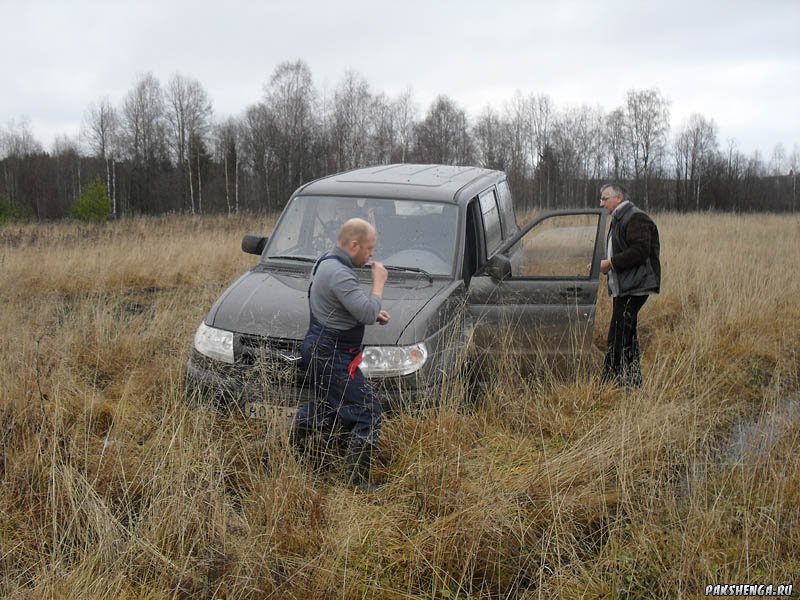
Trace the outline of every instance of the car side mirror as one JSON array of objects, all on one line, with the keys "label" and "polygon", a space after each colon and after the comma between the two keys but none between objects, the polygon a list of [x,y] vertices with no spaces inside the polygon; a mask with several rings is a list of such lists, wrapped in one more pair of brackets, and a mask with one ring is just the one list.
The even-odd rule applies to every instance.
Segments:
[{"label": "car side mirror", "polygon": [[257,255],[261,255],[269,238],[265,236],[259,236],[250,234],[246,234],[242,240],[241,247],[243,252]]},{"label": "car side mirror", "polygon": [[511,260],[505,254],[496,254],[489,260],[486,271],[494,280],[502,281],[511,278],[512,272]]}]

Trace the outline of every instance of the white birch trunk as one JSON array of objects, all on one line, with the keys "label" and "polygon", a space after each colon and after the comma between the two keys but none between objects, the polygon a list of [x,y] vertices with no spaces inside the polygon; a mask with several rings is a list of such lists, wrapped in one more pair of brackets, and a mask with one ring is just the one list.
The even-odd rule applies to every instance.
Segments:
[{"label": "white birch trunk", "polygon": [[225,192],[228,216],[232,215],[231,214],[230,188],[228,168],[228,163],[227,152],[224,159],[225,183]]},{"label": "white birch trunk", "polygon": [[198,190],[198,210],[202,215],[202,187],[200,167],[200,157],[199,150],[198,148],[197,163]]},{"label": "white birch trunk", "polygon": [[112,202],[113,210],[115,215],[117,214],[116,191],[116,177],[115,162],[113,157],[111,162],[112,172],[112,186],[113,190],[112,195]]},{"label": "white birch trunk", "polygon": [[191,164],[191,160],[187,160],[186,164],[188,171],[188,176],[190,191],[191,210],[191,214],[194,215],[195,213],[195,208],[194,195],[192,173]]},{"label": "white birch trunk", "polygon": [[239,155],[238,150],[236,154],[235,165],[235,212],[238,216],[239,210],[239,176],[238,178]]}]

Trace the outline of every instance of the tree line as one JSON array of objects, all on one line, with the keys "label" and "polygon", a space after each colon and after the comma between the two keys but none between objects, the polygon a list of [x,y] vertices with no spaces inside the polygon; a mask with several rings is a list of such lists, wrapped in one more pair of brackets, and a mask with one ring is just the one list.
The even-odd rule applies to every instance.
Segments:
[{"label": "tree line", "polygon": [[112,215],[177,213],[264,212],[280,210],[298,185],[328,174],[367,165],[409,162],[476,165],[505,171],[519,208],[596,206],[598,185],[611,179],[626,183],[639,204],[649,210],[797,211],[796,177],[800,153],[796,144],[790,153],[779,143],[768,160],[756,152],[744,155],[732,140],[723,145],[712,118],[696,113],[674,131],[670,128],[670,102],[657,89],[629,90],[622,105],[610,111],[588,106],[558,108],[547,94],[517,94],[500,109],[489,105],[472,120],[453,98],[440,94],[422,115],[410,89],[394,97],[372,90],[364,76],[348,71],[330,94],[319,90],[305,61],[280,63],[265,86],[263,96],[237,116],[216,119],[209,94],[198,80],[176,73],[164,85],[151,74],[140,75],[119,106],[104,98],[87,106],[80,137],[59,136],[48,153],[34,137],[26,120],[0,129],[0,217],[23,219],[56,219],[67,215],[86,185],[98,179],[104,184]]}]

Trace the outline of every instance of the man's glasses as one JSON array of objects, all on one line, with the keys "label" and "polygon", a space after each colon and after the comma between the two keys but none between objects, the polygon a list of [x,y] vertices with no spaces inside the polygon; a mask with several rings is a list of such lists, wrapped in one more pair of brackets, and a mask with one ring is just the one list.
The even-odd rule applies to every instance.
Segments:
[{"label": "man's glasses", "polygon": [[607,201],[617,196],[619,194],[613,194],[615,195],[606,196],[602,196],[600,197],[600,201],[603,202]]}]

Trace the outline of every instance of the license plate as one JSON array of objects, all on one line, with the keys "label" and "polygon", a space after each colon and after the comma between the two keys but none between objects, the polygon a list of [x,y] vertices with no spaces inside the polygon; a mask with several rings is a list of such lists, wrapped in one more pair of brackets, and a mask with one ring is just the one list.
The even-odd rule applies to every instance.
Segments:
[{"label": "license plate", "polygon": [[295,415],[297,411],[297,407],[289,407],[280,405],[268,404],[256,402],[245,402],[243,409],[243,413],[246,418],[251,419],[266,420],[283,419],[287,420]]}]

